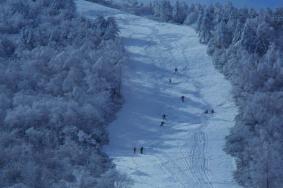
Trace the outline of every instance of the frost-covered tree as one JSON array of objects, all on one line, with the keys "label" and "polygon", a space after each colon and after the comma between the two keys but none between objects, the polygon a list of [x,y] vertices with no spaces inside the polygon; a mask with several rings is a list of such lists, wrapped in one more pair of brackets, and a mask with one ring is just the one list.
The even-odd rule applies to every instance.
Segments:
[{"label": "frost-covered tree", "polygon": [[114,113],[118,110],[121,102],[119,91],[121,83],[121,62],[123,61],[124,51],[118,36],[119,29],[113,18],[98,18],[94,22],[80,17],[76,14],[74,0],[51,1],[47,0],[8,0],[10,1],[0,1],[0,107],[0,187],[28,188],[97,187],[105,183],[110,187],[114,187],[115,183],[121,179],[120,175],[113,169],[113,165],[106,155],[100,149],[108,140],[106,126],[113,118]]},{"label": "frost-covered tree", "polygon": [[183,24],[187,16],[188,12],[188,7],[186,3],[177,1],[174,7],[173,14],[174,22],[181,24]]},{"label": "frost-covered tree", "polygon": [[249,96],[249,99],[245,106],[237,117],[238,119],[236,126],[232,130],[231,134],[228,138],[228,144],[226,146],[226,150],[235,157],[236,156],[238,169],[235,174],[239,183],[245,187],[281,187],[283,183],[282,178],[282,167],[277,164],[282,162],[283,158],[280,154],[282,151],[281,147],[282,143],[281,117],[282,99],[282,92],[268,93],[259,92]]},{"label": "frost-covered tree", "polygon": [[228,48],[231,44],[233,39],[233,33],[224,21],[222,21],[218,24],[217,24],[216,28],[211,39],[208,44],[209,48],[208,47],[209,54],[213,54],[214,50],[220,49],[224,49]]},{"label": "frost-covered tree", "polygon": [[119,29],[115,19],[113,17],[109,17],[106,22],[107,24],[106,23],[105,33],[103,37],[104,37],[104,39],[108,40],[117,38],[117,37],[119,33]]},{"label": "frost-covered tree", "polygon": [[173,19],[173,8],[170,2],[171,1],[165,0],[163,1],[161,1],[160,12],[160,17],[162,21],[169,21]]},{"label": "frost-covered tree", "polygon": [[201,16],[202,10],[203,7],[201,5],[197,4],[193,4],[189,6],[187,16],[184,22],[184,24],[189,25],[191,25],[195,27],[195,26],[197,23],[197,22]]},{"label": "frost-covered tree", "polygon": [[257,53],[257,54],[262,56],[263,55],[267,52],[271,38],[273,35],[273,31],[272,27],[265,22],[261,20],[262,21],[258,21],[258,19],[249,19],[246,23],[243,30],[241,40],[241,42],[244,48],[250,53]]},{"label": "frost-covered tree", "polygon": [[156,17],[160,17],[161,11],[161,5],[160,1],[156,1],[158,0],[155,1],[152,3],[151,4],[153,11],[153,15]]},{"label": "frost-covered tree", "polygon": [[206,9],[199,21],[199,29],[198,27],[200,40],[203,43],[208,43],[212,36],[212,32],[214,28],[213,19],[214,21],[214,9],[211,5],[210,7]]}]

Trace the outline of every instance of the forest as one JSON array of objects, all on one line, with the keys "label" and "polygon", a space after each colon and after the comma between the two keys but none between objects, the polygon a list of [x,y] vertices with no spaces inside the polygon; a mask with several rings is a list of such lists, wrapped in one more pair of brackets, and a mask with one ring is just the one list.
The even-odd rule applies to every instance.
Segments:
[{"label": "forest", "polygon": [[83,18],[76,13],[76,8],[73,0],[52,1],[48,0],[0,0],[0,86],[1,90],[0,101],[0,188],[66,188],[113,187],[123,176],[117,173],[111,161],[101,150],[102,146],[108,142],[106,127],[112,120],[123,102],[120,95],[121,75],[121,65],[125,60],[124,49],[119,37],[119,29],[114,19],[99,17],[93,21]]}]

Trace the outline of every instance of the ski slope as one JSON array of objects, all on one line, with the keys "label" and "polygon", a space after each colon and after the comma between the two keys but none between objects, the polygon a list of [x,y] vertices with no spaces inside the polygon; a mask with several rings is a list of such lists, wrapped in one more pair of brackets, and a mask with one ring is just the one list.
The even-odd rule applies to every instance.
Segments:
[{"label": "ski slope", "polygon": [[[125,13],[81,0],[77,0],[77,5],[80,13],[89,18],[94,18],[99,15],[116,17],[121,30],[121,35],[124,41],[126,48],[129,53],[129,62],[123,66],[123,87],[122,92],[125,100],[125,104],[118,114],[116,120],[109,126],[110,144],[105,148],[105,152],[112,158],[119,171],[128,175],[134,182],[133,188],[235,188],[240,187],[233,181],[232,172],[235,168],[234,160],[223,152],[224,140],[229,130],[234,124],[234,118],[237,113],[237,109],[230,94],[231,86],[224,76],[215,70],[210,58],[206,53],[206,46],[200,44],[197,35],[193,29],[189,27],[157,22]],[[144,146],[144,154],[134,153],[132,148]],[[167,118],[163,127],[159,126],[162,120],[162,114],[166,114]],[[215,114],[204,114],[205,109],[215,109]],[[181,102],[181,96],[185,96],[185,102]],[[174,72],[175,67],[179,68],[178,73]],[[168,83],[171,78],[173,83]]]}]

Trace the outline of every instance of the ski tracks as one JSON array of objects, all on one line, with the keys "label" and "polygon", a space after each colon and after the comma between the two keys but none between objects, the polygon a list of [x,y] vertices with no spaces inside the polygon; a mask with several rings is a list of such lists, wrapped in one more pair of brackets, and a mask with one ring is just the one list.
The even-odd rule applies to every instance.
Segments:
[{"label": "ski tracks", "polygon": [[[202,129],[206,128],[206,118],[200,118],[203,119],[202,125],[199,129],[195,130],[195,133],[190,137],[192,138],[187,140],[183,146],[181,145],[178,146],[179,150],[179,154],[183,157],[178,159],[182,165],[176,164],[175,160],[176,156],[171,157],[165,153],[162,154],[167,158],[168,162],[167,168],[170,168],[170,165],[173,166],[179,170],[180,174],[185,174],[186,178],[183,178],[183,180],[188,180],[192,176],[194,187],[201,187],[214,188],[209,176],[208,171],[208,164],[206,148],[207,144],[207,137],[206,133]],[[200,93],[201,84],[195,80],[190,77],[189,71],[186,71],[187,68],[190,69],[188,62],[190,62],[185,54],[184,49],[182,50],[183,60],[181,62],[174,59],[174,52],[176,45],[176,41],[172,41],[161,38],[157,36],[156,38],[161,39],[160,42],[164,49],[167,49],[167,55],[172,58],[171,62],[179,62],[177,63],[172,63],[173,65],[185,67],[183,70],[183,75],[180,75],[182,81],[180,84],[187,82],[193,82],[193,85],[199,90],[196,92]],[[183,147],[187,146],[188,142],[193,143],[191,149],[189,153],[185,152],[189,149]],[[192,181],[188,182],[186,181],[181,184],[185,187],[189,185],[192,185]],[[157,35],[160,33],[155,30],[154,34]],[[202,101],[207,105],[208,104],[206,101]],[[182,38],[178,39],[182,41]],[[161,52],[159,56],[162,56]]]}]

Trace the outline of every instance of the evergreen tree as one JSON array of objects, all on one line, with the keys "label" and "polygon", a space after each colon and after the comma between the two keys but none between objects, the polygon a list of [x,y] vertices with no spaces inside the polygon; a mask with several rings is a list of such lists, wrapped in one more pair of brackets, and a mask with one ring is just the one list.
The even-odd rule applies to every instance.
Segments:
[{"label": "evergreen tree", "polygon": [[163,0],[165,1],[161,1],[161,8],[160,17],[162,21],[171,21],[173,18],[173,8],[171,4],[168,0]]},{"label": "evergreen tree", "polygon": [[188,12],[188,7],[186,3],[177,1],[174,8],[174,14],[173,12],[174,17],[173,15],[174,19],[174,22],[181,24],[183,24],[187,16]]},{"label": "evergreen tree", "polygon": [[203,43],[208,43],[212,36],[212,32],[214,28],[213,19],[214,21],[214,9],[211,5],[209,8],[205,10],[203,16],[200,21],[199,33],[200,41]]}]

